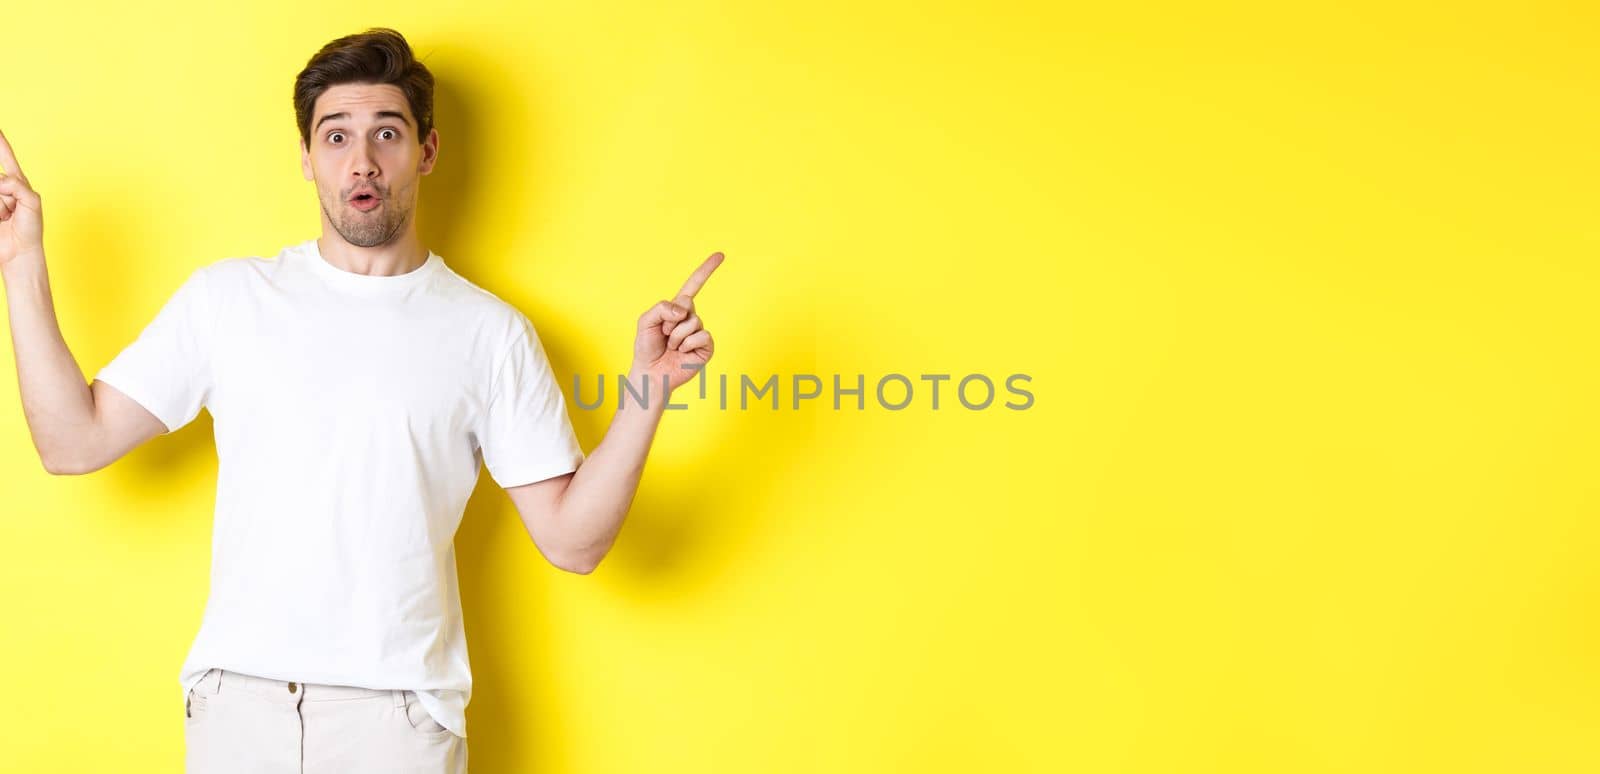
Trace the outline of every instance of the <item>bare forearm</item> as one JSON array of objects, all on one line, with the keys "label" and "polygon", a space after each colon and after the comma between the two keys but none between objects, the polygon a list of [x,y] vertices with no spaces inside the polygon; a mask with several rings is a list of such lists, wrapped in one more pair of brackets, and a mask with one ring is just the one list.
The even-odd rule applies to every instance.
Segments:
[{"label": "bare forearm", "polygon": [[[644,407],[628,393],[619,394],[620,404],[602,441],[586,458],[563,494],[554,523],[560,525],[556,543],[566,547],[566,553],[575,565],[592,568],[609,551],[619,532],[638,489],[647,456],[668,399],[658,377],[652,380]],[[628,378],[640,394],[644,394],[644,374],[632,373]]]},{"label": "bare forearm", "polygon": [[93,425],[94,405],[91,392],[82,372],[69,350],[60,329],[53,304],[44,256],[41,251],[38,255],[22,254],[5,263],[0,271],[4,281],[10,327],[23,409],[36,448],[46,467],[53,470],[60,467],[73,447],[74,440]]},{"label": "bare forearm", "polygon": [[657,301],[639,317],[633,358],[627,379],[635,392],[619,394],[619,407],[601,444],[590,454],[562,492],[555,507],[555,544],[562,547],[565,568],[587,573],[597,565],[613,544],[634,498],[655,431],[668,404],[673,386],[685,383],[689,373],[702,370],[712,355],[713,342],[694,308],[694,297],[723,258],[722,252],[714,252],[693,272],[672,301]]}]

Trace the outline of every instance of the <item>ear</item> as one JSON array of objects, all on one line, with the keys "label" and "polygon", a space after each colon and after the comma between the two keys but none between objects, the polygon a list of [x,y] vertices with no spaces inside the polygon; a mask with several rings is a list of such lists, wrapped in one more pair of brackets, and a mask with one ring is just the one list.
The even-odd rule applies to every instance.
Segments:
[{"label": "ear", "polygon": [[439,143],[439,134],[436,127],[430,129],[430,133],[422,146],[422,157],[418,169],[419,174],[426,175],[430,173],[436,163]]},{"label": "ear", "polygon": [[299,147],[301,155],[302,171],[305,180],[310,181],[314,180],[307,146],[304,140],[299,140]]}]

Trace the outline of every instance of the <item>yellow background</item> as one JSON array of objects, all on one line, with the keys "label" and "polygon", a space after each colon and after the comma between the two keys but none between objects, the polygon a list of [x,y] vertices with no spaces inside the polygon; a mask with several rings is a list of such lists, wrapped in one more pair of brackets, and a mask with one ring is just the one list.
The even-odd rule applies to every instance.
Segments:
[{"label": "yellow background", "polygon": [[[965,411],[945,391],[935,412],[922,392],[908,410],[728,409],[698,402],[665,418],[622,540],[592,576],[565,575],[542,561],[503,494],[483,475],[457,540],[476,688],[468,717],[474,772],[1574,772],[1600,769],[1596,448],[1597,16],[1580,4],[1174,4],[672,3],[619,7],[580,3],[271,3],[257,9],[11,2],[0,13],[0,123],[44,200],[48,259],[63,331],[87,376],[111,359],[195,266],[232,255],[266,255],[318,233],[315,191],[299,176],[292,77],[326,40],[378,24],[400,29],[436,75],[441,167],[422,186],[422,236],[449,264],[526,311],[562,375],[614,373],[626,366],[634,318],[715,249],[729,256],[700,297],[718,346],[712,373],[766,375],[1031,374],[1032,409]],[[0,384],[0,586],[6,593],[0,712],[6,771],[179,771],[183,728],[177,673],[205,602],[216,463],[208,416],[88,477],[51,477],[40,468],[10,377]],[[608,414],[572,410],[586,449],[600,442]]]}]

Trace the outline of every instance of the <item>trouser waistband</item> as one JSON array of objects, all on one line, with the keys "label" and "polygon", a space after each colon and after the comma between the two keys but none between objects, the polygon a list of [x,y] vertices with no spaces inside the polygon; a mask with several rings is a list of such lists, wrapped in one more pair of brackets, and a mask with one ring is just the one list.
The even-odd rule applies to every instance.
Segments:
[{"label": "trouser waistband", "polygon": [[390,697],[396,707],[406,707],[406,691],[402,689],[381,689],[281,680],[256,676],[218,668],[210,668],[195,688],[198,692],[210,694],[236,690],[245,690],[269,700],[290,704],[307,701],[341,700]]}]

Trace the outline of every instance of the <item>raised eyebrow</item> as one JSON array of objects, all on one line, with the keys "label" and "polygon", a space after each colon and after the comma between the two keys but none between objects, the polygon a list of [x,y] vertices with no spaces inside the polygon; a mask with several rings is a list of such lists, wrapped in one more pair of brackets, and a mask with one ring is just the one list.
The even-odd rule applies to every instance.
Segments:
[{"label": "raised eyebrow", "polygon": [[[405,114],[397,111],[385,110],[377,111],[373,114],[375,118],[388,118],[397,119],[404,125],[408,127],[410,125]],[[322,124],[330,120],[345,120],[350,118],[350,113],[346,112],[339,112],[337,113],[327,114],[318,119],[312,131],[319,130]]]}]

